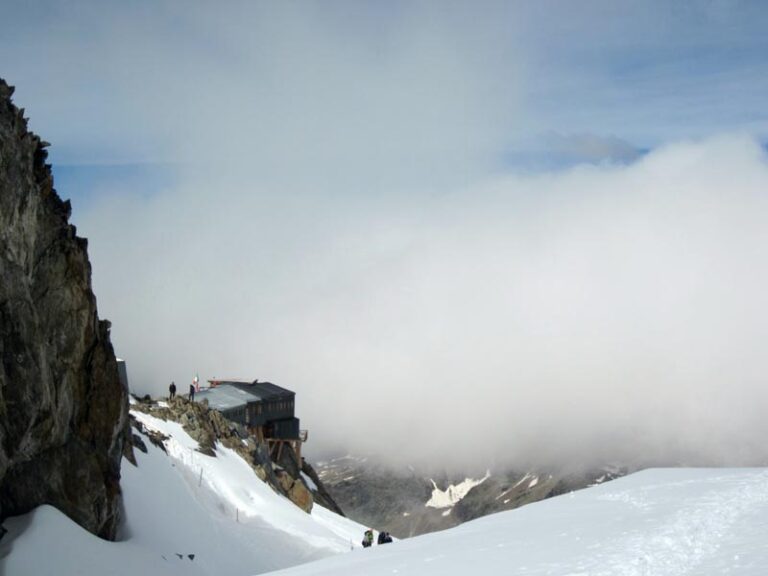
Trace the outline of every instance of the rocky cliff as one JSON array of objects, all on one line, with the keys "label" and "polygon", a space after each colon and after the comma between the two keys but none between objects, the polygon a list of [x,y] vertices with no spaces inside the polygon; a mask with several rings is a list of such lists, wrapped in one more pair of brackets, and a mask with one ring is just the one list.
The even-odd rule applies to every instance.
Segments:
[{"label": "rocky cliff", "polygon": [[128,429],[127,392],[119,382],[117,365],[109,336],[109,323],[98,319],[85,240],[76,236],[75,227],[69,224],[70,204],[60,199],[54,189],[50,167],[46,162],[46,144],[29,131],[22,112],[11,103],[12,88],[0,79],[0,359],[0,519],[26,512],[43,503],[55,506],[91,532],[108,539],[115,537],[121,503],[119,483],[121,454]]},{"label": "rocky cliff", "polygon": [[[310,512],[315,502],[343,516],[343,512],[327,491],[309,463],[302,458],[300,462],[292,448],[285,446],[278,461],[271,460],[267,444],[259,442],[241,426],[228,420],[217,410],[209,408],[207,401],[193,402],[182,396],[177,396],[171,401],[155,401],[147,397],[135,401],[131,411],[143,412],[160,419],[179,423],[190,436],[199,443],[199,452],[216,458],[216,443],[235,451],[251,466],[258,477],[272,487],[276,492],[285,496],[305,512]],[[145,436],[154,441],[151,436],[132,415],[132,424],[140,436],[134,436],[134,443],[140,450],[143,442],[141,436]],[[155,443],[162,448],[162,443]]]}]

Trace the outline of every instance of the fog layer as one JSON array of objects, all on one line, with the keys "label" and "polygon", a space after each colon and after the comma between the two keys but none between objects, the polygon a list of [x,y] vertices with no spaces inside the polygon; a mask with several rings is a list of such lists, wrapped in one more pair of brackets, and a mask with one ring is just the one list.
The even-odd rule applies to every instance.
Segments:
[{"label": "fog layer", "polygon": [[218,376],[268,379],[297,391],[297,409],[317,451],[341,446],[351,451],[376,453],[400,462],[423,458],[436,463],[501,463],[636,459],[658,462],[756,463],[765,461],[768,405],[765,295],[768,288],[768,169],[762,147],[744,136],[665,146],[628,166],[581,167],[547,175],[493,178],[478,186],[409,198],[276,193],[236,181],[195,179],[150,200],[105,199],[86,214],[101,310],[114,321],[113,335],[120,354],[126,356],[136,391],[162,393],[170,382]]},{"label": "fog layer", "polygon": [[9,5],[0,19],[0,65],[37,132],[50,142],[54,173],[61,164],[151,164],[171,177],[130,180],[106,165],[121,183],[58,190],[73,201],[73,219],[89,242],[100,314],[112,320],[117,353],[127,359],[134,392],[162,394],[173,379],[183,392],[194,375],[270,379],[296,391],[298,413],[310,433],[309,454],[337,448],[377,454],[398,463],[422,459],[445,466],[625,459],[661,462],[753,463],[766,461],[766,279],[766,157],[756,139],[768,133],[767,11],[763,2],[699,1],[682,3],[545,0],[541,2],[225,2],[50,2]]}]

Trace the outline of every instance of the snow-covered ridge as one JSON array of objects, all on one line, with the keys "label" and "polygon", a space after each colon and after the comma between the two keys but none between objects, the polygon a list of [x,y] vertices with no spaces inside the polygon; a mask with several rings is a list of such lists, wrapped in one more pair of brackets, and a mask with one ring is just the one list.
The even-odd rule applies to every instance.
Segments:
[{"label": "snow-covered ridge", "polygon": [[[147,429],[156,431],[170,437],[163,442],[169,457],[179,465],[184,467],[198,479],[198,487],[205,486],[218,497],[220,510],[232,510],[237,519],[258,518],[271,525],[274,529],[284,531],[319,548],[326,548],[337,553],[350,550],[350,539],[357,541],[364,530],[362,526],[331,513],[319,506],[317,512],[309,515],[297,508],[286,498],[277,494],[265,483],[256,476],[251,468],[236,452],[220,445],[216,449],[216,458],[197,452],[197,442],[190,437],[179,423],[159,419],[145,413],[131,412]],[[338,525],[332,520],[329,515],[341,519]],[[338,526],[347,524],[347,529],[338,531]],[[324,533],[329,528],[331,533]]]},{"label": "snow-covered ridge", "polygon": [[523,574],[530,576],[719,576],[727,574],[742,576],[765,576],[768,570],[768,469],[656,469],[642,472],[590,488],[478,519],[449,530],[423,535],[371,553],[336,556],[281,572],[281,576],[328,576],[340,574],[446,576],[465,576],[469,574]]},{"label": "snow-covered ridge", "polygon": [[450,508],[454,506],[466,496],[472,488],[481,484],[490,477],[490,471],[487,471],[484,477],[480,479],[474,479],[468,478],[456,485],[449,485],[445,491],[438,488],[434,480],[431,480],[433,487],[431,498],[426,502],[425,506],[439,509]]},{"label": "snow-covered ridge", "polygon": [[61,576],[91,574],[129,575],[244,576],[287,567],[359,548],[365,527],[331,512],[316,504],[309,515],[264,483],[235,451],[216,444],[215,457],[197,452],[197,444],[178,423],[162,420],[136,410],[133,414],[147,429],[167,435],[163,443],[166,452],[146,441],[147,454],[136,449],[137,468],[123,460],[122,476],[125,510],[121,541],[114,543],[101,540],[86,532],[52,507],[42,507],[25,516],[7,520],[4,525],[10,531],[0,542],[0,573]]}]

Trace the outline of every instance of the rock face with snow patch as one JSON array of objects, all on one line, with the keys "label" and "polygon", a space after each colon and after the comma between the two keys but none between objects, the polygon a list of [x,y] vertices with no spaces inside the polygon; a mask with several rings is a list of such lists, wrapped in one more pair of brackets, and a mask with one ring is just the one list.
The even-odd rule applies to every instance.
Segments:
[{"label": "rock face with snow patch", "polygon": [[[310,465],[304,461],[299,462],[295,452],[288,446],[284,447],[277,462],[272,461],[266,444],[257,442],[255,436],[240,437],[246,434],[242,427],[228,420],[217,410],[209,408],[207,401],[191,402],[186,398],[178,396],[161,405],[150,400],[137,402],[134,406],[134,410],[147,413],[157,418],[178,422],[191,437],[198,442],[200,452],[212,457],[216,456],[215,445],[219,442],[238,453],[253,469],[257,476],[268,484],[277,492],[284,495],[305,512],[311,512],[316,499],[320,504],[341,515],[344,514],[325,489]],[[144,434],[147,433],[134,421],[134,426]],[[309,477],[314,486],[310,487],[304,475]]]},{"label": "rock face with snow patch", "polygon": [[577,472],[549,471],[527,472],[512,470],[494,472],[489,475],[472,478],[443,474],[437,476],[413,468],[397,470],[371,459],[347,456],[318,463],[318,474],[332,496],[344,509],[349,517],[359,522],[390,532],[396,537],[403,538],[446,529],[483,516],[512,509],[554,496],[613,479],[627,473],[624,469],[596,469]]},{"label": "rock face with snow patch", "polygon": [[28,131],[23,112],[11,103],[12,88],[0,79],[0,359],[0,519],[27,512],[41,504],[53,504],[85,528],[105,538],[114,538],[121,504],[120,486],[120,462],[128,427],[127,392],[119,381],[117,364],[109,336],[109,322],[99,320],[91,284],[91,271],[84,239],[76,237],[75,227],[69,224],[70,204],[61,200],[54,189],[44,141]]}]

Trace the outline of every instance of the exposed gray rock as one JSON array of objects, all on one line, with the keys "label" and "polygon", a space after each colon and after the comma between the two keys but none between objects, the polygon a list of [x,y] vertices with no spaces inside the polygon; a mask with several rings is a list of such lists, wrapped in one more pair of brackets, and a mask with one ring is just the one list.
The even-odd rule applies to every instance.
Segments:
[{"label": "exposed gray rock", "polygon": [[339,502],[349,517],[365,525],[390,532],[396,537],[403,538],[445,529],[482,516],[511,509],[619,477],[627,473],[627,469],[614,467],[587,469],[578,472],[558,470],[507,470],[495,471],[481,483],[475,486],[454,506],[443,508],[426,507],[433,493],[433,480],[441,491],[462,482],[466,476],[429,473],[412,467],[398,470],[370,459],[347,456],[317,463],[318,475],[335,501]]},{"label": "exposed gray rock", "polygon": [[342,516],[346,516],[341,508],[333,498],[324,485],[322,481],[310,463],[302,457],[301,470],[314,484],[312,491],[314,499],[317,503]]},{"label": "exposed gray rock", "polygon": [[[182,396],[178,396],[162,405],[148,400],[137,402],[132,407],[133,411],[145,412],[155,417],[180,423],[188,434],[199,443],[198,451],[210,456],[216,457],[215,447],[217,442],[237,452],[252,468],[257,476],[269,485],[277,492],[284,495],[304,511],[311,512],[315,500],[342,515],[342,511],[325,489],[310,466],[304,461],[299,462],[296,453],[288,444],[280,451],[279,462],[272,462],[267,443],[259,443],[254,436],[249,436],[243,427],[227,419],[217,410],[209,408],[207,401],[193,402]],[[134,426],[141,434],[149,437],[150,441],[155,441],[143,426],[133,418]],[[316,490],[312,490],[302,475],[303,470],[312,478],[316,485]]]},{"label": "exposed gray rock", "polygon": [[119,485],[121,456],[128,433],[128,394],[119,381],[117,364],[109,336],[109,322],[98,320],[85,239],[77,237],[75,227],[69,224],[70,204],[57,197],[43,141],[29,131],[22,112],[11,103],[12,88],[0,81],[0,519],[27,512],[41,504],[52,504],[91,532],[112,539],[118,526],[121,498]]},{"label": "exposed gray rock", "polygon": [[396,470],[364,458],[346,457],[315,463],[317,475],[335,502],[339,503],[348,517],[364,525],[391,532],[395,537],[404,538],[457,525],[454,518],[442,516],[442,511],[424,506],[431,496],[432,486],[427,475],[417,473],[412,470]]},{"label": "exposed gray rock", "polygon": [[[132,441],[134,448],[146,454],[149,452],[146,445],[138,434],[132,434]],[[133,464],[135,465],[137,464],[134,460]]]}]

